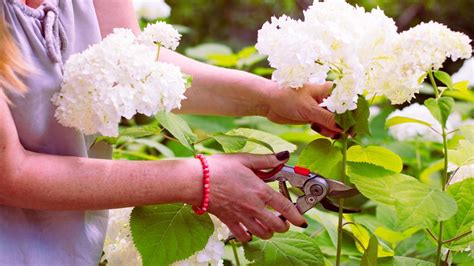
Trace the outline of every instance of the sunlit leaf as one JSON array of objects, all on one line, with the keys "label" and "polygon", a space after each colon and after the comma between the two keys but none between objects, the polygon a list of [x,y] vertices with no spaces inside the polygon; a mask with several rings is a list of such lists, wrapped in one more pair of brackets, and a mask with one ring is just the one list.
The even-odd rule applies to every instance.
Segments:
[{"label": "sunlit leaf", "polygon": [[376,146],[372,146],[364,147],[358,145],[350,147],[347,153],[347,157],[348,162],[363,163],[368,163],[373,165],[378,166],[395,173],[400,173],[403,167],[403,163],[400,157],[392,151],[382,147]]},{"label": "sunlit leaf", "polygon": [[430,123],[417,119],[405,117],[397,116],[389,118],[386,122],[385,127],[388,128],[396,125],[408,123],[414,123],[419,124],[429,127],[433,126]]},{"label": "sunlit leaf", "polygon": [[233,53],[231,48],[225,45],[217,43],[206,43],[185,50],[185,54],[190,57],[201,60],[205,61],[208,60],[211,55],[228,55]]},{"label": "sunlit leaf", "polygon": [[275,265],[310,265],[321,266],[325,265],[324,261],[324,257],[315,240],[304,234],[291,231],[283,234],[276,234],[272,239],[268,240],[255,239],[249,243],[244,245],[245,256],[248,260],[254,262],[250,265],[274,266]]},{"label": "sunlit leaf", "polygon": [[[346,225],[347,230],[352,233],[353,237],[359,241],[356,241],[356,246],[359,251],[364,254],[371,244],[370,243],[372,237],[368,230],[362,225],[353,223],[350,223]],[[393,256],[394,252],[391,248],[386,245],[381,243],[377,240],[375,247],[370,247],[376,249],[376,252],[380,258],[381,257]],[[350,221],[350,220],[346,215],[346,219]]]},{"label": "sunlit leaf", "polygon": [[467,140],[460,140],[457,148],[448,151],[448,156],[449,162],[453,163],[459,167],[467,165],[472,164],[474,163],[474,143]]},{"label": "sunlit leaf", "polygon": [[143,261],[143,265],[169,265],[177,261],[185,259],[191,256],[196,252],[203,249],[207,243],[214,230],[213,222],[207,214],[201,216],[195,215],[190,206],[181,204],[168,204],[142,207],[138,207],[134,209],[131,216],[130,227],[135,245],[141,256]]},{"label": "sunlit leaf", "polygon": [[436,190],[432,190],[428,185],[422,183],[415,179],[395,183],[390,189],[393,190],[392,196],[395,198],[395,207],[397,215],[397,228],[400,230],[405,230],[411,227],[424,228],[429,228],[434,225],[436,221],[445,221],[454,215],[457,210],[456,202],[448,193]]},{"label": "sunlit leaf", "polygon": [[375,266],[377,265],[378,251],[378,240],[376,236],[372,235],[370,238],[369,244],[364,253],[361,260],[361,266]]},{"label": "sunlit leaf", "polygon": [[458,83],[453,84],[453,89],[464,92],[467,92],[469,88],[469,81],[467,80],[463,80],[465,81],[456,82]]}]

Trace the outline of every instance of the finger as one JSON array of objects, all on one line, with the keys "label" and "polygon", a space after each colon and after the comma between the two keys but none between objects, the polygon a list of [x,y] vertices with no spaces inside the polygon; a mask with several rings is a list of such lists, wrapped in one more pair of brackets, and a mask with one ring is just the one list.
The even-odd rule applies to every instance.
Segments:
[{"label": "finger", "polygon": [[272,231],[280,233],[283,233],[289,230],[289,224],[270,211],[264,211],[264,212],[260,214],[257,218],[261,223]]},{"label": "finger", "polygon": [[333,86],[333,83],[331,82],[325,82],[327,83],[317,85],[315,84],[307,84],[306,86],[310,89],[310,93],[312,97],[318,101],[318,103],[320,103],[331,94]]},{"label": "finger", "polygon": [[226,224],[231,232],[240,242],[244,243],[249,242],[252,238],[252,236],[244,229],[240,223],[228,223],[230,224]]},{"label": "finger", "polygon": [[335,118],[335,114],[317,105],[313,105],[315,106],[310,109],[308,120],[323,126],[324,127],[334,132],[336,132],[340,133],[342,130],[337,126]]},{"label": "finger", "polygon": [[273,231],[262,225],[260,222],[253,218],[247,218],[243,217],[242,219],[242,223],[247,229],[249,231],[254,235],[262,239],[270,239],[273,235]]},{"label": "finger", "polygon": [[313,123],[311,127],[313,130],[324,136],[334,139],[338,139],[341,137],[341,133],[337,132],[335,132],[319,125],[315,123]]},{"label": "finger", "polygon": [[241,162],[246,166],[253,170],[258,170],[274,168],[279,166],[287,162],[291,154],[287,151],[284,151],[276,154],[266,155],[259,155],[241,154]]},{"label": "finger", "polygon": [[281,194],[269,188],[269,195],[271,195],[267,201],[266,204],[270,206],[277,211],[291,223],[297,226],[305,228],[307,227],[306,219],[302,216],[294,205],[294,204]]}]

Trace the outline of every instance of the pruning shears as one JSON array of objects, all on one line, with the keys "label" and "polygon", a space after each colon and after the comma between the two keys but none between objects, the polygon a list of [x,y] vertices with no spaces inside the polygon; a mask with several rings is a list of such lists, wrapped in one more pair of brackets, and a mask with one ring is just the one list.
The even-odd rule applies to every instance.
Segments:
[{"label": "pruning shears", "polygon": [[[293,187],[304,193],[296,199],[295,206],[302,215],[320,203],[327,210],[335,212],[339,212],[339,206],[335,203],[331,201],[328,197],[337,199],[353,197],[359,194],[359,191],[355,188],[348,186],[341,182],[331,179],[326,178],[305,168],[296,166],[280,165],[280,166],[269,171],[255,171],[255,174],[267,183],[272,182],[279,182],[279,189],[280,193],[293,202],[287,187],[287,181]],[[361,211],[358,209],[342,208],[344,213],[356,213]],[[279,217],[286,222],[286,218],[281,215]],[[236,239],[231,236],[228,240]]]},{"label": "pruning shears", "polygon": [[[359,194],[359,191],[355,188],[348,186],[341,182],[331,179],[326,178],[303,167],[294,166],[280,165],[280,166],[268,172],[261,171],[257,171],[254,173],[267,183],[278,181],[280,193],[282,194],[291,201],[292,200],[287,187],[287,182],[296,188],[303,192],[303,194],[297,198],[295,205],[301,214],[304,214],[319,203],[326,209],[335,212],[339,212],[339,206],[331,201],[328,197],[335,198],[347,198],[355,196]],[[343,208],[343,213],[355,213],[361,210]]]}]

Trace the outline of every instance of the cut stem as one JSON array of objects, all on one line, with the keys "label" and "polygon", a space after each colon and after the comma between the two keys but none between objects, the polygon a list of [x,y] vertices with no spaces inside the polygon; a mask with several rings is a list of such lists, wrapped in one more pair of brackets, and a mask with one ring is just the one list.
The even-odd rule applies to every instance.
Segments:
[{"label": "cut stem", "polygon": [[233,253],[235,260],[237,266],[240,266],[241,265],[240,260],[238,254],[238,252],[235,241],[231,240],[233,241],[230,241],[230,243],[232,247]]},{"label": "cut stem", "polygon": [[[336,262],[336,266],[340,266],[341,258],[342,247],[343,229],[344,224],[343,223],[343,216],[344,200],[342,197],[339,201],[338,223],[338,240],[337,245]],[[348,134],[346,133],[345,133],[344,133],[341,140],[343,146],[342,149],[342,156],[343,154],[342,163],[342,173],[341,182],[344,183],[346,182],[346,178],[347,158]]]}]

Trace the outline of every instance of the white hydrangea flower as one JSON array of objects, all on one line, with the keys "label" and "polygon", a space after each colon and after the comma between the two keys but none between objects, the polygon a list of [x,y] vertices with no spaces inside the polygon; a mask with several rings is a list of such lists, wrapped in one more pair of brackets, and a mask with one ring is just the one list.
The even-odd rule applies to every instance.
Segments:
[{"label": "white hydrangea flower", "polygon": [[133,0],[133,5],[135,10],[138,17],[142,17],[149,21],[153,21],[160,18],[166,18],[170,16],[171,12],[171,7],[163,0]]},{"label": "white hydrangea flower", "polygon": [[454,82],[469,81],[469,85],[470,87],[474,87],[474,57],[470,59],[466,60],[460,70],[454,74],[453,74],[452,78]]},{"label": "white hydrangea flower", "polygon": [[323,2],[315,1],[311,7],[304,12],[304,21],[294,20],[285,16],[275,18],[264,24],[258,35],[257,49],[262,54],[267,55],[271,66],[276,69],[272,78],[281,86],[288,86],[294,88],[302,87],[306,83],[321,83],[325,81],[330,70],[337,76],[333,93],[320,105],[340,114],[356,108],[357,97],[365,92],[370,96],[386,96],[394,104],[400,104],[410,100],[421,88],[420,79],[428,70],[440,68],[448,56],[453,60],[470,57],[472,53],[469,38],[464,34],[452,31],[444,25],[435,22],[423,23],[399,35],[394,20],[386,16],[382,10],[376,8],[367,13],[362,7],[355,7],[342,0],[333,0]]},{"label": "white hydrangea flower", "polygon": [[[415,103],[401,110],[396,110],[389,115],[387,119],[398,116],[416,119],[426,122],[432,125],[431,128],[427,127],[427,126],[415,123],[408,123],[396,125],[389,128],[389,134],[399,141],[421,140],[442,143],[442,137],[437,133],[442,131],[441,125],[433,116],[426,106]],[[461,116],[457,113],[453,113],[448,117],[447,124],[447,130],[450,131],[457,129],[461,122]],[[447,136],[452,138],[452,135]]]},{"label": "white hydrangea flower", "polygon": [[122,209],[114,209],[109,211],[109,218],[107,232],[104,245],[104,255],[102,259],[103,261],[107,261],[107,265],[115,266],[128,265],[142,265],[141,257],[134,245],[131,235],[129,219],[133,208],[124,208]]},{"label": "white hydrangea flower", "polygon": [[55,116],[62,125],[75,128],[87,135],[99,133],[105,136],[118,136],[118,125],[122,117],[129,119],[138,112],[150,116],[160,111],[170,111],[181,106],[181,101],[185,99],[186,79],[179,67],[172,65],[155,61],[156,51],[150,49],[146,46],[138,43],[131,30],[117,29],[101,42],[70,58],[65,65],[64,78],[60,92],[53,96],[52,101],[57,108]]},{"label": "white hydrangea flower", "polygon": [[468,178],[474,178],[474,164],[462,166],[460,167],[452,163],[450,163],[448,169],[453,175],[451,178],[450,184],[452,184],[460,182]]},{"label": "white hydrangea flower", "polygon": [[223,241],[229,237],[230,232],[226,225],[224,224],[214,216],[211,215],[214,225],[215,230],[213,234],[209,239],[207,244],[205,248],[189,258],[183,261],[178,262],[173,264],[175,266],[202,266],[213,265],[211,266],[223,265],[223,259],[225,252],[225,245]]},{"label": "white hydrangea flower", "polygon": [[156,44],[158,43],[162,46],[169,49],[175,50],[178,46],[181,38],[181,34],[172,26],[164,22],[158,22],[154,24],[149,24],[140,35],[138,38],[139,42],[150,47],[151,49],[156,50]]}]

